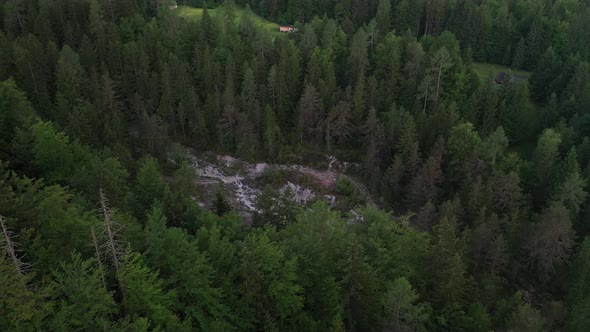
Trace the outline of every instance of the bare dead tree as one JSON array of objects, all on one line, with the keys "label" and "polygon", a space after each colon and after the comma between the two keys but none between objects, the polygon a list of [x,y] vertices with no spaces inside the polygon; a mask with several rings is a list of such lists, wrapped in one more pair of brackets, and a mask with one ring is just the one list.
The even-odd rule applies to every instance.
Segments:
[{"label": "bare dead tree", "polygon": [[102,188],[99,189],[100,199],[100,211],[102,215],[103,219],[103,233],[106,237],[106,241],[104,245],[108,256],[112,261],[113,267],[116,273],[118,274],[120,270],[120,257],[122,254],[120,243],[117,239],[118,238],[117,233],[118,230],[111,217],[112,213],[108,205],[108,200],[104,194]]},{"label": "bare dead tree", "polygon": [[91,226],[91,231],[93,242],[94,247],[96,252],[96,255],[98,266],[100,270],[101,276],[101,281],[106,292],[107,288],[105,279],[104,270],[102,264],[102,259],[99,248],[98,240],[95,231],[94,226]]},{"label": "bare dead tree", "polygon": [[15,268],[15,272],[19,275],[23,275],[28,271],[29,265],[23,262],[21,258],[17,255],[17,251],[14,247],[18,244],[13,241],[16,236],[13,232],[9,230],[5,223],[5,218],[2,216],[0,216],[0,226],[2,230],[2,234],[3,240],[2,246],[8,255],[12,260],[14,264]]},{"label": "bare dead tree", "polygon": [[99,190],[100,200],[100,212],[103,218],[103,230],[101,235],[104,239],[104,242],[102,248],[111,262],[115,273],[115,277],[117,280],[118,287],[123,304],[125,301],[125,290],[120,280],[120,268],[121,266],[120,259],[124,254],[124,247],[125,249],[124,241],[120,240],[118,235],[119,227],[112,218],[112,212],[108,205],[108,201],[101,187]]}]

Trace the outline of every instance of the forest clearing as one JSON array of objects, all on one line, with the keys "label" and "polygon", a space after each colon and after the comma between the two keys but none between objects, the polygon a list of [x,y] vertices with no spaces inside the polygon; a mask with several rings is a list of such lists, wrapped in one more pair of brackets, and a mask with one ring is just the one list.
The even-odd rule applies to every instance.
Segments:
[{"label": "forest clearing", "polygon": [[427,331],[503,332],[588,331],[590,317],[590,2],[586,0],[177,0],[2,0],[0,7],[0,331],[344,332]]},{"label": "forest clearing", "polygon": [[493,81],[497,78],[499,74],[503,72],[509,75],[513,74],[518,75],[525,78],[524,81],[527,81],[531,74],[531,72],[524,70],[513,69],[509,67],[501,65],[489,63],[481,63],[473,62],[472,65],[473,69],[477,74],[480,78],[482,83]]},{"label": "forest clearing", "polygon": [[[281,34],[279,30],[280,25],[265,19],[244,8],[237,6],[233,8],[233,13],[237,22],[239,23],[249,19],[254,25],[275,36],[280,36]],[[203,12],[203,8],[200,8],[188,6],[179,6],[175,10],[179,16],[190,19],[201,19]],[[219,8],[215,8],[207,9],[212,19],[221,18],[226,8],[221,7]]]}]

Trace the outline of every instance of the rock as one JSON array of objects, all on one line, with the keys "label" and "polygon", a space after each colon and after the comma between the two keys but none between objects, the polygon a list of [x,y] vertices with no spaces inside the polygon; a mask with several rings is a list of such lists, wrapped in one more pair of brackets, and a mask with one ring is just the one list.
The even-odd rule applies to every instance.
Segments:
[{"label": "rock", "polygon": [[[318,185],[322,186],[325,193],[333,189],[343,170],[359,166],[354,163],[341,163],[333,156],[324,156],[329,159],[328,170],[320,170],[300,165],[270,165],[266,163],[249,164],[231,156],[217,156],[209,154],[205,154],[200,158],[189,152],[189,157],[192,161],[197,176],[194,181],[196,185],[200,185],[201,200],[205,202],[213,195],[217,184],[221,183],[225,191],[229,193],[228,198],[239,211],[252,213],[256,212],[255,202],[261,191],[257,186],[256,179],[270,168],[284,170],[310,176]],[[294,183],[289,182],[278,190],[282,194],[288,186],[294,193],[293,201],[303,205],[317,198],[313,190]],[[336,195],[323,195],[318,197],[332,206],[336,205]],[[244,171],[239,175],[228,175],[236,172],[235,166],[239,166]],[[355,182],[361,192],[366,194],[366,190],[362,184]]]},{"label": "rock", "polygon": [[255,165],[254,171],[254,175],[260,175],[267,169],[268,165],[267,163],[259,163]]},{"label": "rock", "polygon": [[218,159],[227,167],[232,167],[237,163],[237,159],[233,157],[229,156],[223,156]]}]

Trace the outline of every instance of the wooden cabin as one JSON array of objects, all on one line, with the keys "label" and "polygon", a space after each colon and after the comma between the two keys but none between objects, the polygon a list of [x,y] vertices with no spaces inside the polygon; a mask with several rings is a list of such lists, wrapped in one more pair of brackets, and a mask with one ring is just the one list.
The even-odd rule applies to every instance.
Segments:
[{"label": "wooden cabin", "polygon": [[505,72],[500,72],[496,78],[495,80],[496,84],[503,84],[506,80],[506,76],[507,76]]},{"label": "wooden cabin", "polygon": [[280,32],[287,33],[296,32],[297,30],[297,29],[290,25],[280,25],[279,30]]}]

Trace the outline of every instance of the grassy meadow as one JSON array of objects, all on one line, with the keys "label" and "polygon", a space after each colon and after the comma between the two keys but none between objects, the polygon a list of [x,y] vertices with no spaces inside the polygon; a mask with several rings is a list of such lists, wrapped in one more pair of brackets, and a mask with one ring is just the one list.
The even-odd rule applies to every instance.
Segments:
[{"label": "grassy meadow", "polygon": [[[234,10],[236,17],[236,23],[239,23],[245,15],[250,15],[250,18],[256,26],[265,30],[271,33],[276,36],[281,35],[279,31],[279,24],[269,21],[257,15],[251,11],[248,13],[246,9],[236,6]],[[201,19],[203,12],[203,8],[198,8],[186,6],[179,6],[176,10],[179,16],[191,19]],[[209,15],[214,19],[221,13],[223,12],[224,8],[214,8],[212,9],[208,9]]]},{"label": "grassy meadow", "polygon": [[508,75],[514,74],[527,77],[530,77],[531,73],[527,71],[521,70],[515,70],[505,66],[495,64],[485,63],[473,63],[472,65],[474,70],[480,78],[483,83],[489,80],[494,80],[500,72],[504,72]]}]

